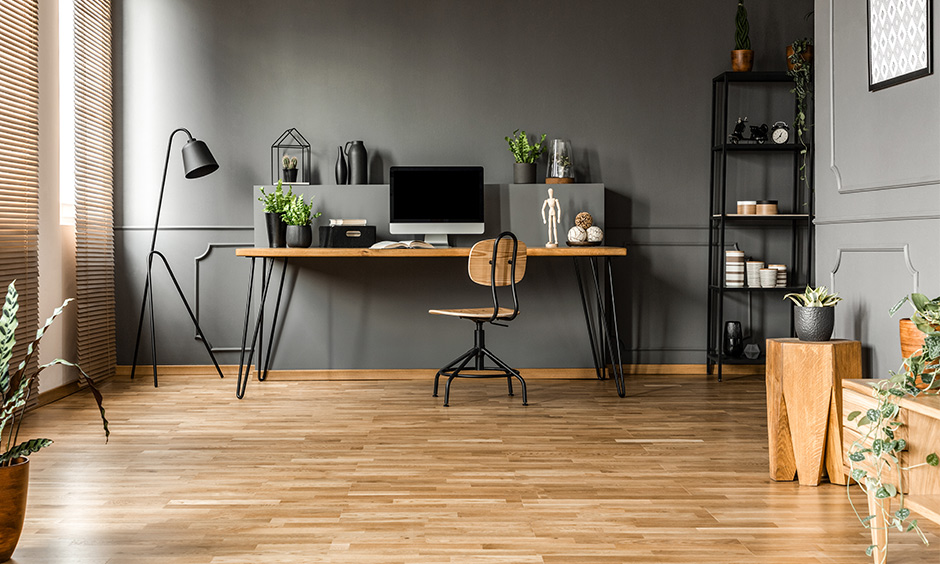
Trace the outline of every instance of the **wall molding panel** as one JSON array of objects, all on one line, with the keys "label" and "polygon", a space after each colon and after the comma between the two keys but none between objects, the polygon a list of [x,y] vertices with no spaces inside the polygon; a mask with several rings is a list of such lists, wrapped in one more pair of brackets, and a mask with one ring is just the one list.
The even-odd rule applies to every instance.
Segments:
[{"label": "wall molding panel", "polygon": [[903,253],[904,261],[906,267],[912,279],[913,288],[912,292],[918,292],[919,286],[919,272],[914,266],[911,260],[910,250],[909,245],[906,244],[901,247],[871,247],[841,248],[837,249],[835,262],[830,272],[830,289],[835,290],[835,276],[841,267],[843,255],[854,253],[894,253],[898,252]]},{"label": "wall molding panel", "polygon": [[[221,248],[240,248],[253,247],[254,243],[209,243],[204,253],[194,258],[194,294],[193,312],[198,323],[200,316],[200,263],[208,259],[214,249]],[[215,346],[210,343],[210,347],[213,353],[226,352],[239,352],[242,350],[240,346],[227,346],[225,347]],[[194,328],[194,340],[200,340],[200,339]]]}]

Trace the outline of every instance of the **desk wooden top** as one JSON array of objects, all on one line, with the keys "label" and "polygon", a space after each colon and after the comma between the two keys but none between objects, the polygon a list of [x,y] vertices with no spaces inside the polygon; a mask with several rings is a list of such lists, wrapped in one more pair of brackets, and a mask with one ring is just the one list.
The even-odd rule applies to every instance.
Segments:
[{"label": "desk wooden top", "polygon": [[[330,258],[353,257],[391,258],[404,257],[469,257],[470,247],[452,247],[450,248],[420,249],[321,248],[236,248],[236,256],[245,257],[288,258]],[[626,247],[593,246],[547,248],[543,247],[527,247],[527,257],[607,257],[626,256],[627,252]]]}]

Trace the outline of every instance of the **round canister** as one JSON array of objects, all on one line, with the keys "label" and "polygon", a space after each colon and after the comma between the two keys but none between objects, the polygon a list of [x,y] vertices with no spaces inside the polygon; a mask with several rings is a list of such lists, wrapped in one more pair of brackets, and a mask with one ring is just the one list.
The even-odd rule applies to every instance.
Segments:
[{"label": "round canister", "polygon": [[746,215],[753,214],[757,214],[757,201],[737,201],[737,214]]},{"label": "round canister", "polygon": [[778,213],[778,204],[777,200],[757,200],[756,203],[756,213],[759,215],[774,215]]}]

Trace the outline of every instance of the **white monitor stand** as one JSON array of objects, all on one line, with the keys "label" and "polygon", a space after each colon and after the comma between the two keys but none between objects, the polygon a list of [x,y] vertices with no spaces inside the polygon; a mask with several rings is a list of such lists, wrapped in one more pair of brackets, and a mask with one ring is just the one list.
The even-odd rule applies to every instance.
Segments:
[{"label": "white monitor stand", "polygon": [[450,248],[449,242],[448,235],[444,233],[429,233],[424,235],[424,241],[432,245],[437,248]]}]

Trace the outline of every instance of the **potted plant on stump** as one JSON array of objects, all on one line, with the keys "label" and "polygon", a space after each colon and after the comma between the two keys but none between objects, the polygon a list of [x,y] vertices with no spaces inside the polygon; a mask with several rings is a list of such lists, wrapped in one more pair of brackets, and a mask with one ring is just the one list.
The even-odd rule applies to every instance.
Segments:
[{"label": "potted plant on stump", "polygon": [[735,49],[731,51],[732,66],[732,70],[736,72],[746,72],[751,70],[753,65],[753,54],[749,37],[749,24],[747,11],[742,0],[738,0],[737,10],[735,20],[736,27],[735,36]]},{"label": "potted plant on stump", "polygon": [[515,162],[513,172],[513,183],[520,184],[535,183],[536,178],[535,163],[541,155],[543,151],[543,143],[547,134],[542,134],[540,140],[534,144],[530,143],[525,131],[519,131],[518,129],[513,131],[512,137],[508,136],[504,139],[508,142],[509,147],[515,158]]},{"label": "potted plant on stump", "polygon": [[4,403],[0,415],[0,439],[7,446],[0,456],[0,562],[6,562],[11,558],[21,534],[25,515],[29,472],[29,461],[27,456],[53,443],[50,439],[40,438],[17,442],[31,387],[40,372],[48,366],[59,364],[78,368],[80,382],[88,386],[97,402],[107,440],[109,433],[108,424],[102,404],[102,397],[90,378],[75,364],[59,359],[40,366],[33,372],[29,373],[30,362],[44,333],[72,299],[67,299],[45,322],[26,349],[26,356],[15,371],[11,371],[12,352],[15,344],[15,331],[17,327],[18,294],[14,284],[10,282],[0,316],[0,394]]},{"label": "potted plant on stump", "polygon": [[269,194],[264,192],[264,187],[260,187],[261,196],[257,200],[263,203],[263,208],[265,215],[266,229],[269,248],[281,248],[286,246],[286,232],[287,224],[282,220],[282,215],[287,209],[293,197],[292,188],[289,187],[288,193],[284,194],[282,188],[282,181],[278,180],[275,190]]},{"label": "potted plant on stump", "polygon": [[796,303],[794,325],[798,338],[802,341],[829,341],[834,327],[834,306],[843,299],[836,293],[830,293],[825,286],[814,289],[808,286],[803,293],[792,293],[784,295],[784,299],[789,299]]},{"label": "potted plant on stump", "polygon": [[322,214],[318,211],[315,215],[311,216],[313,197],[308,205],[304,200],[304,195],[300,194],[292,199],[283,215],[283,218],[287,225],[286,240],[287,246],[293,248],[309,248],[312,242],[312,236],[311,219],[318,217]]}]

